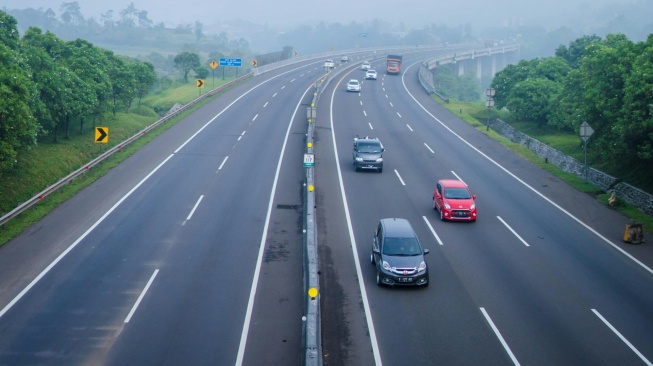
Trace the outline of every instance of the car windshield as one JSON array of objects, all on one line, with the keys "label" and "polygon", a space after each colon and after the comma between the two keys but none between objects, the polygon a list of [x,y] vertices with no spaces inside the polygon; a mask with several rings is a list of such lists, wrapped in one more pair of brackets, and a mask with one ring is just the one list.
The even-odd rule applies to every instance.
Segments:
[{"label": "car windshield", "polygon": [[420,246],[416,238],[389,238],[389,237],[385,239],[383,249],[383,254],[393,256],[415,256],[421,254]]},{"label": "car windshield", "polygon": [[471,197],[468,190],[464,188],[449,188],[445,189],[444,197],[450,199],[470,199]]},{"label": "car windshield", "polygon": [[357,85],[360,84],[356,81],[350,81],[349,84],[355,86],[353,85]]},{"label": "car windshield", "polygon": [[358,151],[362,153],[379,153],[381,152],[381,148],[379,144],[373,143],[359,143],[358,146]]}]

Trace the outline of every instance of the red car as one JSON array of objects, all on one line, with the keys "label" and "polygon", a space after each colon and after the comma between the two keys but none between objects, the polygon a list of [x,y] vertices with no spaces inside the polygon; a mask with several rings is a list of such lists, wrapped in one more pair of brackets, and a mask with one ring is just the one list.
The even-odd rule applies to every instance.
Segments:
[{"label": "red car", "polygon": [[433,195],[433,208],[440,212],[440,216],[441,220],[476,221],[477,217],[477,211],[475,203],[476,195],[472,195],[467,186],[461,181],[453,179],[442,179],[437,182]]}]

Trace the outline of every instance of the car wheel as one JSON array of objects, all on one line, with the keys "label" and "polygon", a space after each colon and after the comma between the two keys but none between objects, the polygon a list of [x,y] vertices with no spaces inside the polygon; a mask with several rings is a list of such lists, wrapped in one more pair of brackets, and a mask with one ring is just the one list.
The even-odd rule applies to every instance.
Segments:
[{"label": "car wheel", "polygon": [[376,284],[379,286],[382,286],[381,274],[379,269],[377,268],[376,280]]},{"label": "car wheel", "polygon": [[445,221],[445,219],[443,213],[443,209],[440,209],[440,219],[441,221]]},{"label": "car wheel", "polygon": [[378,171],[380,173],[382,173],[383,169],[384,168],[379,168]]},{"label": "car wheel", "polygon": [[370,255],[370,260],[371,264],[374,264],[375,263],[374,258],[374,256],[373,251]]},{"label": "car wheel", "polygon": [[433,199],[433,210],[437,210],[437,208],[435,199]]},{"label": "car wheel", "polygon": [[358,172],[360,171],[360,168],[359,167],[355,167],[355,171]]}]

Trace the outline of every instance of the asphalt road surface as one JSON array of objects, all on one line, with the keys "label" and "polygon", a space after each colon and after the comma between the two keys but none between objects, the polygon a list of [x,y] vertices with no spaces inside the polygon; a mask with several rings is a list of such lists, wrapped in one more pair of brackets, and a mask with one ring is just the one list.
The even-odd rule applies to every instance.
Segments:
[{"label": "asphalt road surface", "polygon": [[321,61],[291,66],[254,78],[234,88],[195,111],[117,167],[0,250],[0,364],[74,364],[157,365],[202,364],[289,365],[300,363],[304,306],[302,275],[302,186],[305,177],[301,159],[305,146],[306,120],[305,109],[313,95],[312,83],[323,74]]},{"label": "asphalt road surface", "polygon": [[[653,357],[653,252],[646,246],[633,246],[620,242],[628,220],[505,149],[435,103],[417,83],[417,57],[405,57],[403,75],[380,75],[378,80],[364,80],[360,94],[345,92],[345,83],[350,78],[362,79],[361,70],[353,69],[327,92],[318,109],[316,159],[322,300],[325,364],[380,365],[422,364],[489,365],[650,365]],[[373,231],[380,218],[403,217],[413,224],[423,247],[430,249],[427,259],[431,282],[428,288],[388,288],[375,285],[375,268],[369,261]],[[475,195],[479,216],[477,223],[441,222],[431,202],[436,179],[453,178],[463,180]],[[355,171],[352,164],[352,140],[356,135],[379,137],[385,148],[383,173]],[[375,61],[372,67],[383,71],[382,61]]]},{"label": "asphalt road surface", "polygon": [[[344,91],[349,78],[364,79],[355,57],[320,98],[315,137],[318,240],[320,260],[323,357],[325,365],[477,364],[508,365],[651,365],[653,354],[653,252],[647,244],[636,246],[620,243],[626,219],[505,149],[434,102],[417,83],[415,63],[427,57],[419,52],[405,54],[403,74],[385,76],[382,55],[371,62],[380,79],[363,81],[361,94]],[[312,83],[324,73],[321,60],[286,67],[251,79],[199,108],[13,241],[0,248],[0,364],[144,364],[295,365],[301,363],[304,289],[302,279],[302,218],[306,113],[313,91]],[[432,252],[427,256],[431,282],[428,288],[377,287],[369,260],[373,228],[384,217],[401,217],[410,220],[423,246]],[[431,200],[435,180],[442,178],[462,179],[477,196],[478,223],[441,222]],[[383,173],[353,171],[351,144],[355,135],[379,137],[385,148]]]}]

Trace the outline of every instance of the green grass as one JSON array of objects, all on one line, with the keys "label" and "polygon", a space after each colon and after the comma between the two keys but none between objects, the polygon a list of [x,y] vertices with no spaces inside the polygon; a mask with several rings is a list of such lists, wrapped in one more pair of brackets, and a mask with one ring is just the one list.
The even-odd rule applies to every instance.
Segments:
[{"label": "green grass", "polygon": [[[105,126],[109,128],[109,144],[98,144],[94,142],[94,128],[91,123],[87,123],[81,133],[78,125],[72,128],[69,139],[59,137],[59,142],[53,142],[52,136],[46,136],[40,140],[37,148],[21,153],[18,160],[17,168],[7,174],[0,176],[0,215],[4,215],[77,169],[82,167],[100,154],[137,133],[160,118],[153,110],[153,106],[178,103],[186,104],[199,96],[198,90],[193,81],[192,85],[188,84],[174,87],[143,99],[140,107],[134,106],[130,109],[130,113],[118,113],[114,116],[110,114],[101,122],[97,122],[97,126]],[[136,151],[202,105],[222,94],[222,92],[201,102],[143,136],[89,171],[52,194],[0,227],[0,245],[5,243],[42,218],[59,205],[96,180]],[[228,79],[219,83],[221,85],[232,80]],[[205,87],[206,92],[212,90]]]},{"label": "green grass", "polygon": [[[512,120],[510,115],[506,112],[488,111],[483,102],[473,103],[468,103],[451,100],[448,104],[434,96],[435,100],[450,111],[460,117],[479,131],[498,141],[508,148],[535,165],[558,177],[579,191],[594,195],[598,201],[608,206],[609,195],[596,186],[588,183],[583,179],[573,174],[565,172],[551,164],[546,163],[543,159],[525,147],[510,141],[491,129],[487,132],[486,123],[488,116],[499,118],[507,122],[516,129],[580,161],[584,159],[583,145],[579,143],[579,137],[571,133],[566,133],[552,128],[538,128],[530,124]],[[641,223],[647,233],[653,233],[653,217],[647,215],[636,207],[628,204],[618,198],[616,203],[612,208],[620,212],[635,222]],[[588,162],[591,160],[588,152]],[[595,167],[601,170],[599,166]]]}]

